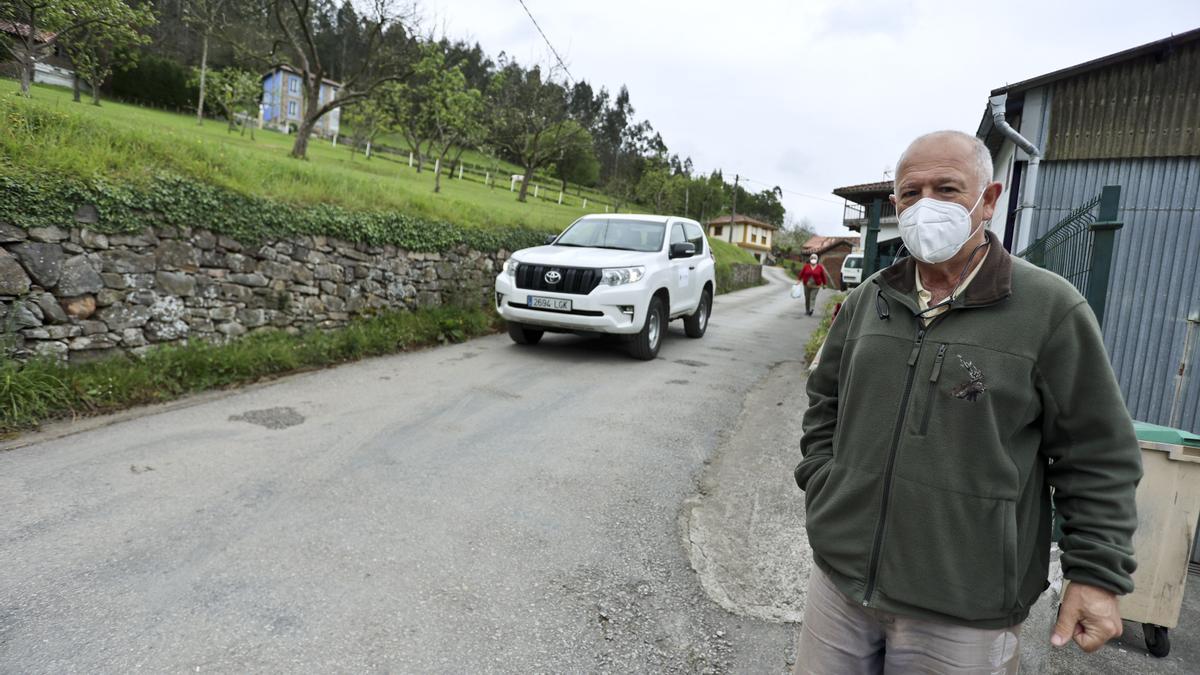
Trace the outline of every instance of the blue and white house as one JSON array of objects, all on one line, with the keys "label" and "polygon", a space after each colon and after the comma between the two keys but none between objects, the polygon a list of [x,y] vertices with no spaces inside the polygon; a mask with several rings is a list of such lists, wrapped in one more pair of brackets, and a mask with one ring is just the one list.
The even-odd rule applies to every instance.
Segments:
[{"label": "blue and white house", "polygon": [[[303,118],[305,104],[301,73],[289,66],[282,65],[262,75],[263,94],[262,103],[262,114],[264,126],[287,132],[297,127]],[[327,137],[334,137],[339,133],[340,107],[321,117],[314,127],[314,133]],[[336,97],[341,87],[340,83],[325,78],[321,84],[318,101],[322,104]]]}]

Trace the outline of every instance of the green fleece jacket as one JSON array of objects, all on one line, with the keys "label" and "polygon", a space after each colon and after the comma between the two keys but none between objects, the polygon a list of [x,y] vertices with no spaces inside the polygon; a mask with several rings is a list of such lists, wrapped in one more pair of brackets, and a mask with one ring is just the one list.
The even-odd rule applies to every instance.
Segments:
[{"label": "green fleece jacket", "polygon": [[802,457],[794,479],[805,492],[808,536],[818,564],[847,596],[865,606],[900,614],[983,628],[1007,627],[1022,622],[1047,583],[1051,528],[1050,493],[1063,520],[1062,561],[1065,578],[1124,594],[1132,590],[1135,489],[1141,475],[1140,451],[1093,314],[1083,297],[1064,279],[1013,257],[993,242],[975,278],[953,307],[926,326],[917,318],[914,262],[909,257],[870,278],[850,294],[833,324],[807,388],[810,406],[803,419]]}]

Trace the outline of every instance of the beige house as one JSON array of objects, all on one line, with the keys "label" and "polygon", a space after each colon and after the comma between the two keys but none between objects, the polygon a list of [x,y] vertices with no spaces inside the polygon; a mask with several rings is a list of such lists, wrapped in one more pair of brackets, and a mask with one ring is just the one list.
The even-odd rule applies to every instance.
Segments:
[{"label": "beige house", "polygon": [[706,230],[709,237],[734,244],[748,251],[760,262],[764,262],[772,251],[774,232],[778,230],[778,226],[746,216],[739,215],[735,217],[725,216],[709,221],[706,225]]}]

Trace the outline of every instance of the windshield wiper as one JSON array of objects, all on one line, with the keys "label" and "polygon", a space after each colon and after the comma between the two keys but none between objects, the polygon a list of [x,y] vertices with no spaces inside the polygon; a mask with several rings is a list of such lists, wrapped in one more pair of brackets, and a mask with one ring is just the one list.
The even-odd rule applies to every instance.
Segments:
[{"label": "windshield wiper", "polygon": [[635,251],[640,250],[634,248],[614,246],[594,246],[593,248],[605,249],[614,250]]},{"label": "windshield wiper", "polygon": [[561,242],[557,242],[551,245],[557,246],[572,247],[587,247],[586,245],[570,243]]}]

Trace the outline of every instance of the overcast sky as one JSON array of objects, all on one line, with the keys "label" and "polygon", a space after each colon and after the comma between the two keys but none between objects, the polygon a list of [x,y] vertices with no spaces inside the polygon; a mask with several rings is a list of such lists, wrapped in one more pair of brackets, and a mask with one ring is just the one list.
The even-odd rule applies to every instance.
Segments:
[{"label": "overcast sky", "polygon": [[[923,132],[947,127],[975,133],[991,89],[1200,27],[1200,3],[1195,0],[1072,0],[1011,0],[1007,2],[840,0],[604,0],[524,0],[574,77],[614,91],[626,84],[638,119],[649,119],[674,153],[691,157],[700,172],[720,168],[731,181],[735,172],[752,180],[746,187],[755,190],[777,185],[786,190],[784,200],[790,219],[808,218],[823,234],[849,233],[841,227],[842,201],[829,193],[834,187],[881,180],[910,139]],[[553,58],[517,0],[420,0],[427,26],[451,38],[478,41],[492,57],[503,51],[525,64],[549,64]]]}]

